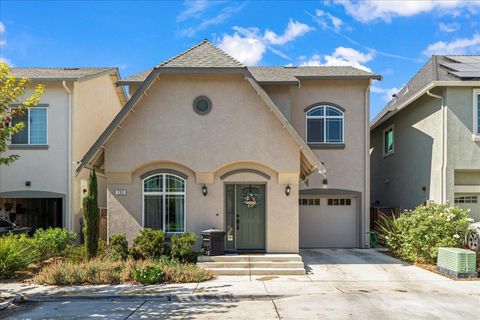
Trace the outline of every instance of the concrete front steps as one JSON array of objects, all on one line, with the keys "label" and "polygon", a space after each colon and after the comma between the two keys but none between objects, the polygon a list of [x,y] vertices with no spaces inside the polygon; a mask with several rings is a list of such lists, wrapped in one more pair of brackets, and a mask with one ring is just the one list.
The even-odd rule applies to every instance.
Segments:
[{"label": "concrete front steps", "polygon": [[217,275],[305,275],[305,270],[301,256],[297,254],[256,254],[252,255],[244,254],[236,255],[210,256],[199,256],[197,265],[213,272]]}]

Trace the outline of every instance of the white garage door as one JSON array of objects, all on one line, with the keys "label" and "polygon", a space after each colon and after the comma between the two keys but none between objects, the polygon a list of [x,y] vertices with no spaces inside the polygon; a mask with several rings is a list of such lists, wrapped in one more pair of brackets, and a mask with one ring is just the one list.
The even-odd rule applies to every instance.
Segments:
[{"label": "white garage door", "polygon": [[358,234],[359,226],[357,202],[357,197],[301,197],[299,201],[300,245],[301,248],[349,248],[358,247]]},{"label": "white garage door", "polygon": [[454,203],[455,201],[455,206],[457,206],[463,209],[470,209],[470,217],[474,219],[475,223],[480,221],[480,194],[462,194],[456,193],[455,196]]}]

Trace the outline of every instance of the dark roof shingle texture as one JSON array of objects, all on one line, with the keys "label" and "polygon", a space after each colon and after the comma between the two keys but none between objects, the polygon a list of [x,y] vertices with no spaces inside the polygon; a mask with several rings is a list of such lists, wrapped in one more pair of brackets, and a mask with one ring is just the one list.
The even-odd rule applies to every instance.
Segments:
[{"label": "dark roof shingle texture", "polygon": [[74,80],[93,75],[109,70],[116,70],[116,68],[110,67],[93,67],[71,68],[38,68],[30,67],[28,68],[11,68],[11,71],[14,76],[18,78],[24,78],[50,80],[61,79],[70,80],[68,79]]}]

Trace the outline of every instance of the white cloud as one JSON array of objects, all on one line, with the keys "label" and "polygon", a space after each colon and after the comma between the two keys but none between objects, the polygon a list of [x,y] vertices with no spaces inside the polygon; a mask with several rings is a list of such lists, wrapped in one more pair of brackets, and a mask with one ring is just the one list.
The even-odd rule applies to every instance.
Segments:
[{"label": "white cloud", "polygon": [[329,27],[328,21],[324,18],[328,18],[333,27],[334,32],[340,32],[343,24],[343,21],[339,18],[329,13],[319,9],[317,9],[316,12],[316,17],[318,18],[317,22],[325,29]]},{"label": "white cloud", "polygon": [[5,31],[5,26],[0,20],[0,34],[3,34]]},{"label": "white cloud", "polygon": [[271,44],[276,45],[282,45],[295,39],[302,36],[308,32],[314,30],[314,28],[307,25],[291,19],[290,20],[285,30],[283,35],[278,35],[274,32],[270,30],[266,30],[264,35],[264,39]]},{"label": "white cloud", "polygon": [[439,23],[439,30],[445,32],[454,32],[459,30],[460,28],[460,24],[458,23],[454,22],[452,23]]},{"label": "white cloud", "polygon": [[458,0],[443,1],[435,0],[425,0],[421,1],[415,0],[398,0],[382,1],[370,0],[358,1],[336,0],[334,2],[343,6],[348,14],[357,20],[364,23],[368,23],[373,21],[382,20],[389,23],[394,17],[408,17],[423,13],[430,12],[436,10],[442,13],[446,13],[453,14],[461,9],[465,9],[474,10],[475,7],[480,5],[480,2],[476,1]]},{"label": "white cloud", "polygon": [[371,91],[372,93],[381,94],[383,99],[387,102],[391,100],[393,94],[397,94],[398,93],[400,89],[395,87],[389,88],[383,88],[372,85],[371,87]]},{"label": "white cloud", "polygon": [[300,66],[350,66],[370,72],[372,70],[363,64],[367,63],[373,59],[373,54],[369,53],[363,53],[356,50],[352,48],[341,47],[337,47],[334,52],[330,55],[324,55],[323,57],[317,54],[315,54],[309,59],[302,62]]},{"label": "white cloud", "polygon": [[476,54],[480,53],[480,34],[476,33],[470,39],[466,38],[462,38],[454,40],[450,42],[439,41],[429,45],[422,53],[427,56],[435,55],[439,55],[470,54]]},{"label": "white cloud", "polygon": [[5,44],[6,46],[6,41],[3,37],[3,35],[5,32],[5,26],[0,20],[0,47],[4,46]]},{"label": "white cloud", "polygon": [[232,27],[235,32],[231,35],[226,33],[218,40],[218,45],[221,49],[246,65],[257,65],[262,59],[267,49],[286,60],[291,60],[286,54],[276,48],[272,47],[273,45],[281,46],[302,36],[315,28],[291,19],[282,35],[278,35],[274,32],[270,30],[266,30],[263,35],[259,28],[252,28]]},{"label": "white cloud", "polygon": [[244,29],[246,28],[235,27],[236,32],[232,35],[225,34],[218,45],[221,49],[246,65],[255,65],[260,62],[266,50],[266,46],[258,34],[259,30],[255,28]]},{"label": "white cloud", "polygon": [[211,26],[220,24],[228,19],[243,8],[243,5],[237,5],[225,7],[216,15],[210,18],[206,19],[202,19],[202,22],[193,27],[190,27],[180,30],[180,35],[189,37],[193,37],[198,32],[206,29]]},{"label": "white cloud", "polygon": [[199,18],[204,11],[208,8],[209,2],[206,0],[198,0],[194,1],[184,1],[185,10],[180,13],[176,18],[177,22],[181,22],[193,17],[194,18]]},{"label": "white cloud", "polygon": [[0,57],[0,63],[4,63],[10,66],[11,67],[13,67],[14,66],[11,61],[11,60],[8,59],[3,57]]}]

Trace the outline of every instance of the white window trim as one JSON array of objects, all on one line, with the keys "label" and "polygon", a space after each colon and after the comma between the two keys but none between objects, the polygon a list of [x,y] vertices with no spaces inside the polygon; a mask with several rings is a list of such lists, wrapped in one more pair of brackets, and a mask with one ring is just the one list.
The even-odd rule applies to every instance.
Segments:
[{"label": "white window trim", "polygon": [[478,120],[478,114],[479,110],[478,103],[480,93],[480,89],[473,89],[473,122],[472,139],[473,141],[480,142],[480,130]]},{"label": "white window trim", "polygon": [[[394,154],[395,148],[395,130],[394,123],[383,130],[382,139],[382,149],[383,157],[386,157],[391,155]],[[385,142],[386,144],[385,138],[385,134],[391,129],[392,131],[393,140],[392,151],[389,152],[385,152]]]},{"label": "white window trim", "polygon": [[[166,204],[166,195],[183,195],[184,197],[183,205],[184,205],[183,231],[169,232],[167,234],[182,234],[186,231],[187,219],[186,196],[186,179],[174,174],[170,173],[156,173],[144,178],[141,182],[142,194],[142,228],[145,228],[145,196],[151,195],[158,196],[162,196],[162,206],[163,210],[162,217],[162,231],[167,233],[166,228],[166,220],[165,216]],[[155,176],[162,176],[163,190],[162,192],[145,192],[144,184],[145,180]],[[183,181],[184,185],[184,192],[166,192],[166,177],[167,175],[175,177]]]},{"label": "white window trim", "polygon": [[[329,105],[320,105],[314,107],[306,112],[305,126],[306,130],[306,138],[307,144],[317,145],[340,144],[345,144],[345,137],[344,133],[345,129],[345,119],[343,111],[333,106]],[[326,139],[327,136],[326,133],[327,128],[326,123],[326,118],[331,119],[342,119],[342,142],[327,142]],[[324,142],[309,141],[308,130],[308,119],[324,119],[324,129],[323,127],[324,135]],[[336,110],[342,114],[341,116],[326,116],[326,108],[332,108]],[[307,114],[319,108],[324,108],[324,116],[310,116]]]},{"label": "white window trim", "polygon": [[[28,122],[30,119],[30,110],[33,109],[45,109],[46,111],[46,143],[42,144],[34,144],[30,143],[30,131],[31,127],[30,123],[28,124],[27,133],[27,137],[28,141],[27,144],[17,144],[11,143],[11,136],[9,145],[14,146],[47,146],[48,144],[49,137],[48,133],[49,129],[48,118],[48,107],[40,106],[36,107],[26,108]],[[14,109],[16,107],[11,107],[10,110]]]}]

